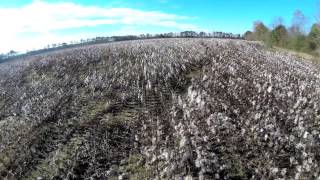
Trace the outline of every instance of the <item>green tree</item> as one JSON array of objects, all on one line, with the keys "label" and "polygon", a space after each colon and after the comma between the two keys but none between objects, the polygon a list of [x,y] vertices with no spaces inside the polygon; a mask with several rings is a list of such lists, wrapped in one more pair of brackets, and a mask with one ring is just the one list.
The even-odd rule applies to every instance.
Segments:
[{"label": "green tree", "polygon": [[300,10],[296,10],[293,15],[291,28],[290,26],[289,31],[289,48],[298,51],[307,51],[308,48],[307,37],[305,33],[305,27],[307,20],[307,19],[304,14]]},{"label": "green tree", "polygon": [[297,51],[305,51],[307,48],[306,41],[307,39],[305,35],[301,34],[297,34],[295,35],[290,37],[289,42],[289,48]]},{"label": "green tree", "polygon": [[254,30],[253,35],[256,40],[267,42],[269,34],[269,30],[262,22],[258,21],[257,20],[254,24]]},{"label": "green tree", "polygon": [[281,47],[285,47],[287,45],[288,39],[288,33],[286,27],[283,25],[279,25],[276,27],[271,32],[271,40],[270,40],[272,45],[280,46]]},{"label": "green tree", "polygon": [[308,38],[312,39],[319,42],[320,44],[320,24],[313,24],[312,28],[311,29],[309,35],[308,33]]},{"label": "green tree", "polygon": [[320,25],[318,24],[313,24],[313,25],[307,38],[307,50],[310,51],[314,51],[318,48],[320,47]]}]

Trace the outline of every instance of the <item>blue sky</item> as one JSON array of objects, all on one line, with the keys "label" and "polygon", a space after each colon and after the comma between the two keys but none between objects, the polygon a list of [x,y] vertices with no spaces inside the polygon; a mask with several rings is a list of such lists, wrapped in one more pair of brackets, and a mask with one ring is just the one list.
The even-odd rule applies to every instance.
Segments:
[{"label": "blue sky", "polygon": [[72,41],[99,36],[168,32],[177,32],[185,30],[206,31],[221,31],[237,33],[243,33],[247,30],[251,30],[253,22],[257,20],[263,21],[267,26],[271,26],[274,19],[279,16],[283,17],[285,24],[290,25],[293,12],[298,9],[302,11],[308,19],[309,26],[315,22],[314,16],[320,11],[320,0],[205,0],[126,0],[19,0],[11,0],[9,1],[0,1],[0,23],[2,24],[0,30],[0,52],[6,52],[12,49],[22,51],[35,49],[43,47],[47,44]]}]

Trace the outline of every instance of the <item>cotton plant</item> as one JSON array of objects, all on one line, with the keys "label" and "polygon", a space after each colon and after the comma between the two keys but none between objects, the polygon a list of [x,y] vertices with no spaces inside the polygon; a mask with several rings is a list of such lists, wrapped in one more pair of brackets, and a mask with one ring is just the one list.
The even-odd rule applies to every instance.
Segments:
[{"label": "cotton plant", "polygon": [[320,86],[319,65],[312,64],[292,55],[278,51],[269,51],[263,45],[239,40],[211,39],[152,39],[146,40],[128,41],[72,48],[0,65],[0,178],[12,177],[19,179],[47,179],[54,178],[77,179],[81,178],[102,179],[122,178],[151,179],[228,179],[232,178],[249,179],[319,179],[319,143],[320,133],[318,127],[320,120]]}]

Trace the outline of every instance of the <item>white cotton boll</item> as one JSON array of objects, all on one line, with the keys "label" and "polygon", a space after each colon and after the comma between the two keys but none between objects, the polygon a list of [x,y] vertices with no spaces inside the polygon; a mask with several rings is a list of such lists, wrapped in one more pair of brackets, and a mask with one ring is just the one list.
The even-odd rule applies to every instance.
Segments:
[{"label": "white cotton boll", "polygon": [[296,143],[296,149],[303,149],[304,147],[304,143],[303,145],[300,141],[297,145]]},{"label": "white cotton boll", "polygon": [[181,148],[185,146],[187,142],[187,138],[184,136],[183,136],[180,141],[180,145],[179,143],[180,147]]},{"label": "white cotton boll", "polygon": [[275,174],[279,171],[278,168],[272,168],[271,172],[274,174]]},{"label": "white cotton boll", "polygon": [[308,136],[308,132],[305,132],[303,136],[303,137],[305,140]]},{"label": "white cotton boll", "polygon": [[209,118],[207,118],[206,122],[208,126],[211,126],[212,124],[210,116]]},{"label": "white cotton boll", "polygon": [[169,153],[166,151],[162,153],[162,157],[166,160],[169,160]]},{"label": "white cotton boll", "polygon": [[304,85],[303,83],[300,87],[301,91],[304,91],[306,87],[305,83]]},{"label": "white cotton boll", "polygon": [[203,138],[204,142],[208,142],[209,138],[208,136],[204,136]]},{"label": "white cotton boll", "polygon": [[178,105],[182,106],[183,104],[183,100],[182,102],[181,96],[178,96]]},{"label": "white cotton boll", "polygon": [[256,113],[254,119],[257,120],[261,118],[261,114],[260,113]]},{"label": "white cotton boll", "polygon": [[195,161],[196,168],[197,166],[198,168],[201,167],[201,158],[198,157]]},{"label": "white cotton boll", "polygon": [[294,92],[292,91],[290,91],[287,93],[288,97],[291,97],[292,96]]},{"label": "white cotton boll", "polygon": [[289,160],[290,160],[290,164],[293,164],[295,160],[295,158],[294,157],[290,157]]},{"label": "white cotton boll", "polygon": [[197,96],[195,95],[197,95],[195,91],[193,91],[191,85],[188,89],[188,96],[191,102],[193,102],[195,97]]},{"label": "white cotton boll", "polygon": [[149,79],[147,82],[147,89],[151,89],[152,87],[151,81]]},{"label": "white cotton boll", "polygon": [[190,175],[187,176],[186,175],[184,179],[187,180],[194,180],[194,178]]},{"label": "white cotton boll", "polygon": [[284,176],[286,175],[287,171],[286,167],[285,169],[284,167],[281,171],[281,175]]},{"label": "white cotton boll", "polygon": [[243,127],[241,130],[241,135],[243,135],[247,132],[246,131]]},{"label": "white cotton boll", "polygon": [[289,139],[292,143],[295,139],[296,138],[292,135],[291,136],[290,134]]},{"label": "white cotton boll", "polygon": [[268,93],[271,93],[272,89],[272,86],[269,86],[267,90]]},{"label": "white cotton boll", "polygon": [[305,158],[307,157],[307,153],[304,151],[303,150],[302,157]]},{"label": "white cotton boll", "polygon": [[204,75],[202,81],[206,81],[208,78],[208,76],[206,75]]},{"label": "white cotton boll", "polygon": [[195,100],[197,104],[200,104],[201,102],[201,96],[197,96]]},{"label": "white cotton boll", "polygon": [[296,169],[299,173],[300,172],[302,171],[302,167],[300,165],[296,167]]}]

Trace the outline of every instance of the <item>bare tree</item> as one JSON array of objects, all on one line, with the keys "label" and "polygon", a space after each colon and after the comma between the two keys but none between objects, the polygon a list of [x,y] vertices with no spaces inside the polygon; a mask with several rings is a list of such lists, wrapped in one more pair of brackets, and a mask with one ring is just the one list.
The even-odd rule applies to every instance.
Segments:
[{"label": "bare tree", "polygon": [[293,15],[292,21],[292,25],[290,29],[291,31],[291,33],[296,34],[301,34],[305,32],[305,26],[307,22],[307,18],[303,13],[302,11],[298,10],[296,10]]},{"label": "bare tree", "polygon": [[319,0],[317,6],[317,11],[318,11],[316,16],[316,20],[319,25],[320,25],[320,0]]},{"label": "bare tree", "polygon": [[280,16],[275,18],[274,19],[271,24],[271,26],[273,29],[281,25],[284,25],[284,21],[283,17]]}]

